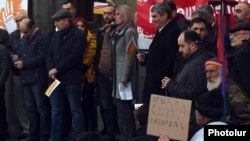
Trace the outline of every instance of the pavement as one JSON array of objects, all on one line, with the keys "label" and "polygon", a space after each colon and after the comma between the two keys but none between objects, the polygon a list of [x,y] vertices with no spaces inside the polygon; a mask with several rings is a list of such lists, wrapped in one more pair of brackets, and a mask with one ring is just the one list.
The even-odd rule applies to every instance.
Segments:
[{"label": "pavement", "polygon": [[[100,113],[99,106],[97,106],[97,113],[98,125],[98,129],[99,131],[103,129],[103,125]],[[8,138],[10,139],[5,139],[5,141],[22,141],[15,138]],[[71,135],[71,132],[67,140],[68,141],[73,141],[73,132]]]}]

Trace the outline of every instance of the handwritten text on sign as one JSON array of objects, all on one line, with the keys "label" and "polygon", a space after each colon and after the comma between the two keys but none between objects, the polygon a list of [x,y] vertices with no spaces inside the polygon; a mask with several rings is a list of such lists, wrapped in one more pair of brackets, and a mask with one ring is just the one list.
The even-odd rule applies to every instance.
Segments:
[{"label": "handwritten text on sign", "polygon": [[162,96],[151,94],[148,122],[147,134],[152,135],[158,136],[161,134],[167,134],[170,138],[178,140],[187,140],[188,135],[188,131],[190,115],[191,105],[191,101],[187,100]]}]

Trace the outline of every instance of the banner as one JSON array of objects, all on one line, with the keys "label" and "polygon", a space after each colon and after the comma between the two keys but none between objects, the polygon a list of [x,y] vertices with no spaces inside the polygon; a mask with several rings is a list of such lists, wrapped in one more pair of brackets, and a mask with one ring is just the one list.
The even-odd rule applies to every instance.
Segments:
[{"label": "banner", "polygon": [[0,28],[3,29],[7,30],[10,33],[16,30],[16,24],[14,18],[15,15],[19,13],[23,13],[27,14],[28,6],[28,0],[0,0]]},{"label": "banner", "polygon": [[[149,46],[154,36],[154,34],[156,31],[156,30],[152,22],[151,23],[150,11],[151,7],[156,3],[159,3],[163,1],[164,0],[137,0],[137,26],[138,24],[137,30],[139,35],[138,40],[138,48],[141,49],[148,49]],[[193,12],[198,8],[203,5],[207,4],[209,0],[174,0],[174,1],[176,4],[178,13],[182,13],[187,19],[190,19],[192,12]],[[233,17],[233,8],[227,7],[227,9],[226,9],[228,14],[231,14],[231,17]],[[215,14],[219,13],[220,7],[221,6],[216,6],[218,7],[214,7]],[[250,1],[250,0],[234,0],[240,2],[244,1],[249,3]],[[214,1],[216,0],[212,0]]]},{"label": "banner", "polygon": [[108,3],[100,2],[94,2],[94,6],[93,11],[94,14],[103,14],[103,9],[108,5],[110,5]]}]

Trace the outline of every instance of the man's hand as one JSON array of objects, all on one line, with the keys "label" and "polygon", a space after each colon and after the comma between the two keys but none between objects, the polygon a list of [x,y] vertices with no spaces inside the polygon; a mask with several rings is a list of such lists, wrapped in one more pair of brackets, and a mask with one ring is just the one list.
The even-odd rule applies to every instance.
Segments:
[{"label": "man's hand", "polygon": [[56,76],[57,72],[56,68],[52,68],[54,69],[49,70],[48,74],[49,78],[54,80],[55,78],[56,80]]},{"label": "man's hand", "polygon": [[23,61],[19,60],[17,61],[15,61],[14,64],[17,69],[22,69],[23,67]]},{"label": "man's hand", "polygon": [[161,80],[162,84],[162,87],[160,88],[165,89],[167,87],[168,83],[171,79],[169,77],[165,77]]},{"label": "man's hand", "polygon": [[140,62],[144,62],[145,60],[145,53],[138,53],[137,56],[138,61]]},{"label": "man's hand", "polygon": [[120,83],[122,83],[126,88],[128,84],[128,82],[124,81]]},{"label": "man's hand", "polygon": [[19,60],[18,55],[11,55],[11,59],[13,63],[14,63]]},{"label": "man's hand", "polygon": [[160,135],[158,139],[158,141],[170,141],[170,138],[166,135]]}]

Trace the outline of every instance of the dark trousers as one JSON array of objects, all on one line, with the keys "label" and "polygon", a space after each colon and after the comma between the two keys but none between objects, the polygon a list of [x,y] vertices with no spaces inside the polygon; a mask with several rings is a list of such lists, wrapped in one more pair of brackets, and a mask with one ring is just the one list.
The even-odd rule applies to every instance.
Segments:
[{"label": "dark trousers", "polygon": [[118,124],[120,132],[120,136],[119,140],[122,141],[127,141],[133,137],[135,133],[135,122],[133,110],[132,101],[130,100],[122,100],[118,99],[116,100],[117,108],[117,114]]},{"label": "dark trousers", "polygon": [[52,118],[51,137],[51,141],[62,141],[62,137],[63,131],[66,128],[63,128],[65,123],[63,119],[64,119],[66,113],[65,112],[65,100],[67,100],[69,104],[72,117],[73,127],[73,128],[75,132],[75,138],[77,139],[85,130],[84,120],[84,116],[81,104],[81,92],[82,84],[63,84],[61,83],[54,91],[50,96],[50,100],[52,108]]},{"label": "dark trousers", "polygon": [[85,82],[82,91],[83,105],[83,109],[85,117],[85,122],[86,132],[87,130],[92,131],[97,131],[97,109],[96,100],[95,91],[95,87],[94,83],[91,83]]},{"label": "dark trousers", "polygon": [[32,84],[25,84],[23,85],[24,95],[24,99],[25,105],[27,109],[28,114],[29,126],[29,138],[37,140],[40,136],[40,139],[44,139],[49,138],[50,132],[50,112],[49,101],[48,97],[46,97],[44,93],[47,86],[46,82],[45,82],[40,81]]},{"label": "dark trousers", "polygon": [[5,103],[4,94],[4,89],[3,91],[1,87],[0,94],[0,141],[4,141],[5,136],[7,129],[6,113]]},{"label": "dark trousers", "polygon": [[117,120],[115,112],[115,108],[113,103],[112,90],[112,82],[111,75],[99,73],[97,78],[96,83],[97,92],[99,99],[100,110],[103,121],[104,126],[104,130],[106,134],[110,140],[114,140],[115,139],[116,131],[115,132]]}]

